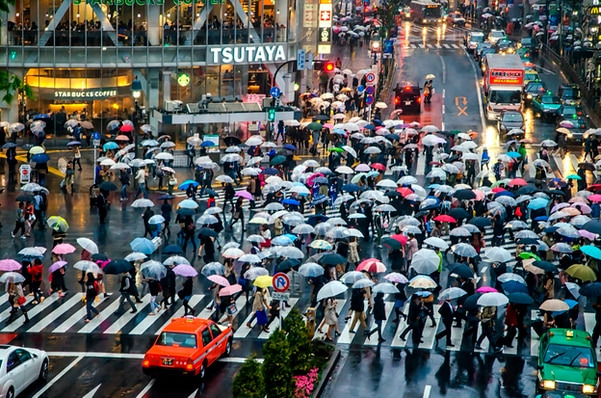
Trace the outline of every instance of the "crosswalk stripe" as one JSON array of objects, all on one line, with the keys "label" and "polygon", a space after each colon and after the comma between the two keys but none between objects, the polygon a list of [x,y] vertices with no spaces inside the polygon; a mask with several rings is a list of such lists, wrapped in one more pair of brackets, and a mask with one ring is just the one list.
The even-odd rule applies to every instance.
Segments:
[{"label": "crosswalk stripe", "polygon": [[[31,319],[42,312],[44,310],[51,306],[55,302],[57,301],[58,297],[55,295],[49,297],[42,302],[27,311],[29,318]],[[11,332],[16,330],[20,327],[24,325],[25,318],[21,317],[14,321],[9,325],[3,329],[3,332]]]},{"label": "crosswalk stripe", "polygon": [[[584,330],[590,332],[588,333],[592,333],[596,323],[595,318],[595,313],[589,312],[585,312],[584,315]],[[601,361],[601,353],[598,349],[593,350],[596,352],[598,362]]]},{"label": "crosswalk stripe", "polygon": [[[530,347],[530,355],[535,357],[538,356],[538,352],[539,346],[540,341],[538,336],[534,329],[534,328],[531,327],[531,331],[530,336],[531,336]],[[539,319],[538,314],[538,310],[531,310],[531,320],[533,321]]]},{"label": "crosswalk stripe", "polygon": [[[361,327],[359,320],[355,325],[355,333],[350,333],[350,328],[352,324],[352,321],[354,317],[354,312],[353,317],[346,323],[338,338],[337,343],[344,344],[350,344],[353,340]],[[364,307],[366,310],[368,306],[368,302],[366,299],[364,302]],[[367,332],[369,330],[364,330],[363,333]],[[350,314],[350,309],[349,312]]]},{"label": "crosswalk stripe", "polygon": [[[401,334],[407,326],[407,322],[406,317],[400,317],[393,339],[391,342],[391,347],[396,348],[404,348],[406,345],[406,341],[403,341],[400,337]],[[406,316],[408,314],[409,300],[408,300],[403,307],[403,312]]]},{"label": "crosswalk stripe", "polygon": [[[180,306],[171,317],[158,328],[158,330],[162,330],[163,329],[169,324],[170,324],[172,319],[179,318],[184,316],[185,311],[184,307],[180,305]],[[190,307],[194,308],[201,300],[203,296],[201,295],[193,295],[190,300],[189,303]]]},{"label": "crosswalk stripe", "polygon": [[148,317],[147,312],[143,311],[150,301],[150,294],[146,294],[142,299],[142,303],[136,304],[137,312],[132,314],[130,311],[128,311],[122,315],[107,328],[102,332],[105,334],[115,334],[119,332],[125,325],[141,314],[145,317]]},{"label": "crosswalk stripe", "polygon": [[[136,324],[134,328],[127,333],[133,335],[140,335],[145,334],[146,330],[147,330],[156,322],[163,317],[164,314],[168,312],[165,311],[158,311],[155,316],[151,316],[147,315],[143,320]],[[169,319],[173,318],[170,314]],[[192,298],[194,298],[195,294]]]},{"label": "crosswalk stripe", "polygon": [[[391,321],[391,317],[394,307],[394,302],[389,301],[385,301],[385,308],[386,320],[382,322],[382,333],[384,333],[387,324]],[[374,333],[370,339],[365,339],[363,345],[368,346],[376,346],[379,344],[378,339],[377,332]],[[373,326],[374,330],[376,327],[375,322]]]},{"label": "crosswalk stripe", "polygon": [[[259,334],[258,338],[262,340],[265,340],[269,338],[275,329],[280,327],[279,323],[279,319],[274,319],[274,320],[270,326],[269,332],[265,332],[263,331]],[[288,301],[289,305],[284,308],[281,315],[282,319],[285,319],[298,301],[298,299],[296,298],[290,298]]]},{"label": "crosswalk stripe", "polygon": [[84,293],[76,293],[65,302],[43,318],[33,326],[26,331],[29,333],[36,333],[40,332],[57,320],[64,314],[68,311],[75,305],[81,302]]},{"label": "crosswalk stripe", "polygon": [[[455,346],[453,347],[447,347],[447,350],[452,351],[458,351],[460,350],[464,335],[464,328],[462,327],[454,327],[453,325],[451,333],[451,343]],[[455,322],[453,322],[454,326]]]}]

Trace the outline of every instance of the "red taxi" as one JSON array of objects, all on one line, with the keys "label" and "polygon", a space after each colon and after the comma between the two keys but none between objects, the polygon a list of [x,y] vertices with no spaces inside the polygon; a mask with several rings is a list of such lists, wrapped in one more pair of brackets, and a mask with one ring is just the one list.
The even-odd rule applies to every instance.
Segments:
[{"label": "red taxi", "polygon": [[142,363],[142,367],[145,374],[157,377],[178,374],[204,377],[207,367],[224,355],[226,356],[231,353],[233,334],[231,327],[221,326],[210,320],[192,317],[174,318],[160,333],[154,344],[146,353]]}]

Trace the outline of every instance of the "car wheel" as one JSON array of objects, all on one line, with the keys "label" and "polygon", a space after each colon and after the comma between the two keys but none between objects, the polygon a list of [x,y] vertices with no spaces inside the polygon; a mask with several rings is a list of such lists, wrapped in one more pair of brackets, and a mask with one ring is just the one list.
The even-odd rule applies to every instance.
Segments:
[{"label": "car wheel", "polygon": [[206,362],[203,362],[199,371],[199,373],[198,375],[200,379],[204,379],[205,378],[206,370]]},{"label": "car wheel", "polygon": [[10,387],[7,393],[6,394],[6,398],[14,398],[15,396],[13,387]]},{"label": "car wheel", "polygon": [[43,382],[46,382],[48,377],[48,360],[44,360],[41,367],[39,376],[39,380]]},{"label": "car wheel", "polygon": [[226,344],[226,350],[225,348],[224,356],[230,356],[231,352],[232,345],[232,341],[233,340],[229,339]]}]

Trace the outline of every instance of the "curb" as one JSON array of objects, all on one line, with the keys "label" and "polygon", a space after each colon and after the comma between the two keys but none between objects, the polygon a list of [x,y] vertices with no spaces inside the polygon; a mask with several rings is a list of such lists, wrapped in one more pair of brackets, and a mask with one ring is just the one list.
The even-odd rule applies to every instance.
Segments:
[{"label": "curb", "polygon": [[337,348],[335,348],[332,355],[327,364],[323,372],[322,371],[322,376],[316,389],[315,388],[314,397],[319,398],[323,393],[331,375],[341,355],[341,351]]}]

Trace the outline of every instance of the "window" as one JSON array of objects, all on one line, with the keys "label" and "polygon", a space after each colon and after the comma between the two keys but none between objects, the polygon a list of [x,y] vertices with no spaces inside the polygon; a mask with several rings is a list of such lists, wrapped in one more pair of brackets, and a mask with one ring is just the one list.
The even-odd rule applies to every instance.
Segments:
[{"label": "window", "polygon": [[565,366],[587,368],[594,368],[595,362],[592,355],[593,355],[591,348],[585,347],[578,347],[555,344],[549,344],[545,353],[544,359],[544,363]]},{"label": "window", "polygon": [[205,328],[202,332],[202,338],[203,346],[205,346],[209,345],[212,340],[211,334],[209,330],[209,328]]},{"label": "window", "polygon": [[16,351],[11,353],[10,353],[7,360],[7,372],[9,372],[15,369],[20,363],[19,357]]},{"label": "window", "polygon": [[221,334],[221,330],[219,328],[216,324],[211,324],[210,327],[213,337],[213,338],[217,338]]},{"label": "window", "polygon": [[18,349],[15,351],[19,357],[20,363],[23,363],[27,361],[32,359],[32,358],[31,354],[27,351],[22,349]]},{"label": "window", "polygon": [[179,347],[188,348],[197,348],[196,334],[167,332],[162,332],[158,339],[157,339],[156,345]]}]

